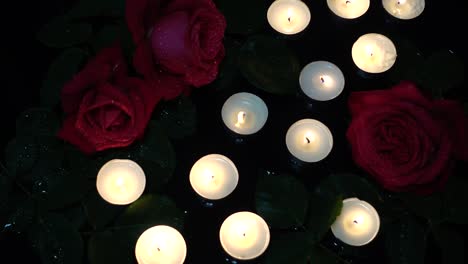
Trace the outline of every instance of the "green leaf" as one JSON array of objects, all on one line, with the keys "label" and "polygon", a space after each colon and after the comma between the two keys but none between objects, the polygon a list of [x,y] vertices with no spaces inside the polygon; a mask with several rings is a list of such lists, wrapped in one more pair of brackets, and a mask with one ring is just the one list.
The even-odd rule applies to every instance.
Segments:
[{"label": "green leaf", "polygon": [[135,254],[135,245],[140,235],[147,229],[151,227],[150,225],[140,225],[138,226],[133,226],[123,227],[116,229],[112,229],[97,233],[94,234],[90,239],[88,243],[88,259],[91,264],[101,264],[105,263],[120,264],[136,263]]},{"label": "green leaf", "polygon": [[101,229],[105,227],[109,224],[123,211],[124,207],[110,204],[103,199],[96,191],[91,192],[85,197],[84,202],[85,211],[89,222],[94,229]]},{"label": "green leaf", "polygon": [[84,208],[84,207],[81,203],[79,204],[65,209],[60,211],[60,212],[70,223],[74,228],[78,230],[85,225],[87,220],[86,215]]},{"label": "green leaf", "polygon": [[31,108],[21,113],[18,117],[16,121],[16,134],[19,135],[44,136],[55,136],[58,131],[60,126],[59,119],[57,114],[46,108]]},{"label": "green leaf", "polygon": [[357,198],[368,202],[374,206],[378,206],[379,204],[383,203],[383,199],[378,191],[375,186],[368,182],[364,177],[352,174],[343,173],[341,174],[331,174],[320,183],[321,189],[326,190],[337,195],[342,195],[344,199],[357,197]]},{"label": "green leaf", "polygon": [[92,25],[85,23],[74,23],[69,21],[67,17],[61,16],[54,19],[47,24],[43,26],[37,34],[38,40],[48,47],[59,48],[63,48],[73,46],[84,42],[88,40],[92,35]]},{"label": "green leaf", "polygon": [[18,233],[22,233],[28,230],[29,228],[34,222],[36,218],[37,209],[35,203],[32,199],[27,199],[29,200],[25,200],[18,202],[15,206],[15,210],[8,218],[3,228],[3,231],[9,231]]},{"label": "green leaf", "polygon": [[302,232],[290,232],[292,233],[279,234],[272,236],[269,247],[265,253],[265,264],[282,264],[286,263],[303,264],[309,263],[311,253],[314,246],[308,239],[306,233]]},{"label": "green leaf", "polygon": [[417,195],[406,193],[402,193],[397,196],[402,200],[405,207],[410,209],[413,213],[417,215],[428,219],[434,222],[438,222],[442,221],[443,217],[443,202],[441,194],[434,194],[426,196]]},{"label": "green leaf", "polygon": [[33,193],[49,210],[60,209],[79,201],[83,198],[86,193],[86,179],[81,178],[77,175],[62,168],[58,168],[42,167],[35,172],[33,176]]},{"label": "green leaf", "polygon": [[465,240],[458,230],[447,225],[436,225],[438,226],[433,226],[432,230],[436,241],[442,253],[442,264],[465,264]]},{"label": "green leaf", "polygon": [[273,236],[268,249],[265,253],[265,264],[282,264],[286,263],[303,264],[311,263],[324,264],[337,264],[341,263],[340,258],[329,250],[319,246],[315,246],[310,240],[307,234],[303,232],[292,232],[290,233],[280,234]]},{"label": "green leaf", "polygon": [[7,145],[5,151],[5,156],[6,166],[9,172],[12,176],[25,174],[31,170],[39,156],[39,147],[36,142],[34,138],[30,136],[21,136],[11,140]]},{"label": "green leaf", "polygon": [[255,197],[256,211],[274,228],[288,228],[292,227],[303,226],[306,214],[308,203],[308,195],[305,186],[296,178],[288,174],[272,175],[263,173],[259,178]]},{"label": "green leaf", "polygon": [[426,236],[424,228],[417,222],[415,218],[409,215],[403,215],[399,220],[389,225],[385,230],[386,251],[389,264],[424,264],[424,260],[426,247]]},{"label": "green leaf", "polygon": [[293,52],[289,49],[284,41],[272,37],[260,35],[250,38],[243,46],[240,52],[239,61],[239,67],[245,78],[254,86],[267,92],[275,94],[293,94],[299,91],[299,85],[298,80],[301,69],[299,61]]},{"label": "green leaf", "polygon": [[91,46],[92,44],[93,49],[96,53],[100,51],[102,49],[110,46],[119,40],[120,36],[120,28],[116,25],[106,25],[95,35],[91,41]]},{"label": "green leaf", "polygon": [[46,76],[43,82],[40,94],[41,105],[52,107],[58,104],[60,100],[61,91],[65,83],[71,80],[78,71],[82,63],[88,55],[82,50],[77,48],[71,48],[62,52],[52,63],[49,68]]},{"label": "green leaf", "polygon": [[444,50],[433,54],[427,59],[421,73],[421,83],[423,88],[431,92],[434,97],[439,98],[443,97],[449,93],[454,88],[462,84],[464,79],[464,66],[462,60],[450,51]]},{"label": "green leaf", "polygon": [[247,0],[238,0],[234,1],[230,0],[216,0],[216,4],[219,9],[225,17],[227,22],[227,27],[226,32],[233,34],[241,34],[246,35],[258,32],[264,28],[266,24],[266,14],[269,6],[267,1],[259,0],[255,1]]},{"label": "green leaf", "polygon": [[187,97],[179,97],[178,99],[167,102],[163,102],[160,107],[157,113],[157,120],[162,127],[170,138],[177,139],[183,138],[194,134],[196,130],[197,120],[197,115],[196,108],[192,101]]},{"label": "green leaf", "polygon": [[168,225],[180,230],[184,227],[184,214],[171,199],[165,196],[153,195],[144,195],[135,202],[128,206],[122,215],[116,220],[115,226],[147,225]]},{"label": "green leaf", "polygon": [[130,156],[135,158],[137,160],[144,160],[153,162],[157,164],[162,168],[167,169],[173,172],[175,168],[175,152],[162,126],[158,122],[151,121],[147,128],[145,137],[143,141],[130,149]]},{"label": "green leaf", "polygon": [[308,216],[308,220],[306,224],[306,229],[309,235],[309,239],[316,243],[323,239],[325,235],[330,228],[331,225],[335,222],[336,218],[340,215],[343,203],[343,197],[340,195],[335,195],[328,192],[329,190],[321,188],[319,185],[311,195],[309,202],[309,208],[311,208]]},{"label": "green leaf", "polygon": [[454,176],[450,177],[443,194],[444,199],[445,211],[445,220],[452,223],[463,224],[468,224],[468,212],[466,209],[466,202],[468,199],[468,179],[460,176],[452,175]]},{"label": "green leaf", "polygon": [[39,223],[33,226],[29,233],[29,235],[34,245],[43,264],[61,263],[66,264],[77,264],[82,263],[83,247],[83,242],[79,233],[71,224],[68,220],[61,215],[57,214],[49,214]]},{"label": "green leaf", "polygon": [[94,17],[112,16],[113,17],[123,17],[125,10],[125,0],[101,0],[97,1],[93,0],[81,0],[77,2],[67,14],[67,17],[74,19],[78,19]]},{"label": "green leaf", "polygon": [[242,43],[233,39],[229,38],[225,38],[224,43],[226,55],[219,68],[218,76],[215,81],[211,84],[218,91],[229,91],[237,89],[241,86],[242,75],[239,69],[238,64],[238,59]]}]

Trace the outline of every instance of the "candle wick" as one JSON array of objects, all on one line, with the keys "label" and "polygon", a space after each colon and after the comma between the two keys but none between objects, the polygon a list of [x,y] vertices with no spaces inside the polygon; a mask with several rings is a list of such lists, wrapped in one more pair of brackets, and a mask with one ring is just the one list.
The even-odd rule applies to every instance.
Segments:
[{"label": "candle wick", "polygon": [[213,175],[210,177],[213,179],[216,177]]},{"label": "candle wick", "polygon": [[244,232],[243,234],[244,238],[246,235]]},{"label": "candle wick", "polygon": [[399,0],[397,3],[399,6],[401,4]]},{"label": "candle wick", "polygon": [[352,2],[348,0],[346,2],[346,4],[350,4]]},{"label": "candle wick", "polygon": [[311,142],[309,138],[307,137],[306,136],[307,143],[310,144]]},{"label": "candle wick", "polygon": [[291,22],[291,17],[288,17],[288,21]]},{"label": "candle wick", "polygon": [[321,75],[320,79],[322,83],[325,83],[325,80]]},{"label": "candle wick", "polygon": [[356,220],[352,221],[356,224],[358,224],[358,221]]},{"label": "candle wick", "polygon": [[161,251],[159,247],[156,249],[160,252]]},{"label": "candle wick", "polygon": [[373,56],[373,53],[370,53],[370,56]]}]

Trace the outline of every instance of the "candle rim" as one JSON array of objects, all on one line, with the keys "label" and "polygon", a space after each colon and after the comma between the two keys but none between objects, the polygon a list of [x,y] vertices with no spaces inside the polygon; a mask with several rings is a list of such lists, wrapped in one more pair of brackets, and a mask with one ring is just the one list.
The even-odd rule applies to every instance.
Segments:
[{"label": "candle rim", "polygon": [[[299,84],[303,92],[310,98],[319,101],[327,101],[332,100],[339,96],[343,91],[346,84],[346,80],[344,75],[341,69],[335,64],[329,61],[323,60],[316,60],[318,61],[313,61],[304,66],[301,71],[299,78]],[[319,96],[314,95],[310,91],[306,91],[305,82],[306,84],[305,75],[306,71],[314,67],[318,67],[323,66],[329,69],[329,72],[336,72],[339,77],[340,84],[337,87],[338,92],[331,97]],[[317,89],[309,89],[313,91]]]},{"label": "candle rim", "polygon": [[[266,251],[269,246],[270,242],[270,229],[267,222],[259,215],[255,213],[248,211],[240,211],[233,213],[227,217],[225,219],[222,223],[220,228],[219,231],[219,237],[221,245],[225,252],[229,254],[230,256],[239,260],[249,260],[254,259],[260,256]],[[256,223],[260,224],[262,227],[266,232],[265,240],[263,245],[262,246],[262,250],[251,256],[246,257],[240,256],[234,256],[229,252],[225,249],[227,248],[225,243],[223,240],[223,234],[226,227],[226,222],[230,223],[234,217],[238,216],[240,215],[248,215],[254,218]]]},{"label": "candle rim", "polygon": [[[256,133],[260,131],[265,125],[268,120],[269,114],[268,107],[263,99],[256,95],[252,93],[246,92],[237,92],[239,93],[232,94],[224,103],[221,110],[221,117],[225,126],[235,133],[242,135],[251,135]],[[228,112],[228,108],[232,105],[234,101],[238,101],[242,102],[242,105],[255,106],[260,109],[255,112],[258,122],[254,124],[253,128],[248,129],[244,129],[237,127],[229,122],[230,117],[232,112]],[[242,109],[241,111],[248,113],[250,112],[246,110],[251,110],[254,108],[250,107],[249,109]]]},{"label": "candle rim", "polygon": [[[390,38],[383,34],[374,32],[370,32],[372,33],[367,33],[360,36],[353,44],[351,49],[351,53],[354,64],[360,69],[368,73],[374,74],[378,74],[387,71],[393,67],[396,62],[398,55],[396,47],[394,43]],[[385,67],[381,67],[378,69],[363,69],[362,66],[361,60],[357,60],[357,53],[362,49],[358,49],[360,43],[368,38],[372,38],[372,40],[377,39],[379,43],[391,44],[386,46],[390,47],[391,51],[395,56],[393,62],[389,65]],[[385,49],[385,50],[386,53],[389,50]]]},{"label": "candle rim", "polygon": [[[292,35],[297,34],[301,32],[307,28],[310,23],[311,17],[311,13],[309,7],[303,1],[299,0],[275,0],[270,6],[268,9],[267,14],[267,20],[272,28],[280,33],[287,35]],[[297,5],[301,6],[301,10],[304,10],[306,15],[306,22],[305,24],[294,31],[290,32],[287,32],[278,28],[277,27],[272,25],[272,19],[273,15],[272,13],[275,7],[276,8],[278,5],[286,3],[284,2],[289,2],[299,4]]]},{"label": "candle rim", "polygon": [[[144,192],[146,185],[146,175],[142,167],[136,162],[132,160],[128,159],[120,159],[112,159],[108,161],[100,168],[96,177],[96,188],[101,198],[107,202],[111,204],[118,205],[127,205],[132,203],[139,199]],[[125,167],[131,167],[136,169],[137,173],[132,176],[138,175],[142,176],[140,179],[143,187],[137,193],[138,195],[133,199],[124,201],[121,199],[114,199],[114,197],[108,197],[104,198],[104,190],[100,183],[103,181],[102,176],[107,169],[115,163],[119,163],[124,164]]]},{"label": "candle rim", "polygon": [[[236,188],[238,184],[239,178],[239,173],[237,168],[233,161],[226,156],[221,154],[213,153],[214,154],[209,154],[204,156],[200,158],[193,164],[189,174],[189,178],[190,184],[193,190],[199,195],[206,199],[211,200],[219,200],[224,198],[230,195]],[[202,161],[207,160],[213,158],[217,160],[221,160],[229,165],[233,172],[234,179],[236,183],[233,189],[225,195],[221,197],[210,198],[205,196],[205,194],[200,192],[197,188],[195,188],[193,183],[191,181],[195,179],[191,176],[193,175],[192,173],[197,164]]]},{"label": "candle rim", "polygon": [[[368,244],[373,241],[380,231],[380,216],[375,208],[371,204],[364,200],[360,200],[359,198],[354,197],[352,198],[348,198],[343,200],[343,206],[342,210],[338,216],[337,217],[335,221],[330,227],[331,230],[334,235],[343,242],[352,246],[362,246]],[[337,227],[335,224],[338,220],[340,217],[344,207],[346,203],[350,203],[351,202],[359,202],[359,206],[366,209],[366,212],[370,212],[369,213],[375,221],[374,225],[375,225],[376,232],[366,240],[359,243],[354,242],[350,243],[350,240],[337,237],[335,234]]]},{"label": "candle rim", "polygon": [[138,245],[143,242],[139,239],[144,235],[149,233],[146,232],[153,231],[158,229],[165,230],[171,232],[176,235],[177,239],[181,239],[179,240],[183,242],[184,247],[183,248],[182,260],[181,264],[185,261],[187,253],[187,245],[184,237],[181,233],[180,231],[173,227],[168,225],[156,225],[146,229],[146,230],[142,232],[138,238],[136,243],[135,244],[135,248],[134,253],[138,263],[143,264],[144,263],[140,263],[140,259],[141,259],[138,254],[139,250],[137,249],[141,248]]}]

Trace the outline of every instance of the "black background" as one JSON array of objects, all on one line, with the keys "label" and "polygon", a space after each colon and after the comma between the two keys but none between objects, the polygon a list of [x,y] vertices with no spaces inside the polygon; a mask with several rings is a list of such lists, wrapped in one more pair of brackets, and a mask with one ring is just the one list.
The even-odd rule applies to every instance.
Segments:
[{"label": "black background", "polygon": [[[294,96],[278,96],[265,93],[253,87],[244,80],[235,91],[215,91],[208,87],[195,90],[192,95],[198,111],[197,133],[192,137],[173,142],[176,148],[177,158],[176,172],[167,191],[181,209],[187,212],[186,227],[183,233],[188,245],[187,263],[225,263],[227,256],[219,245],[218,233],[220,225],[228,215],[242,210],[254,211],[254,192],[259,168],[275,172],[292,172],[312,188],[320,179],[332,172],[361,172],[353,164],[345,135],[346,128],[350,119],[346,104],[347,97],[351,91],[389,88],[394,83],[387,78],[390,72],[370,76],[361,73],[351,60],[351,47],[355,40],[363,34],[373,32],[410,39],[425,56],[440,50],[450,50],[464,59],[466,54],[464,38],[466,35],[466,12],[462,1],[449,0],[441,1],[427,1],[424,13],[416,19],[407,21],[398,20],[386,13],[380,2],[372,0],[370,9],[363,17],[353,20],[345,20],[334,15],[328,8],[325,0],[317,1],[305,0],[311,11],[312,18],[307,30],[293,36],[283,36],[298,56],[302,66],[317,60],[325,60],[335,63],[344,73],[346,80],[345,90],[337,99],[325,102],[316,102],[299,93]],[[15,7],[3,7],[3,12],[12,14],[11,18],[5,17],[3,39],[7,46],[3,53],[7,57],[4,91],[5,99],[2,114],[7,121],[1,147],[14,135],[14,122],[17,115],[26,109],[38,105],[38,96],[41,83],[48,66],[58,51],[45,47],[35,39],[35,33],[42,25],[53,17],[64,12],[72,1],[49,0],[14,3]],[[238,187],[229,197],[217,202],[211,207],[206,207],[189,185],[188,174],[193,163],[201,157],[212,153],[224,154],[232,160],[239,170],[240,178]],[[323,161],[312,164],[295,163],[287,151],[284,138],[290,125],[302,118],[316,118],[329,127],[334,137],[334,147],[330,155]],[[252,92],[264,99],[269,108],[269,118],[264,128],[257,134],[245,137],[237,137],[224,127],[220,114],[221,106],[229,96],[238,91]],[[354,263],[386,263],[383,248],[383,238],[381,234],[370,244],[358,249],[360,258],[348,259]],[[25,241],[10,238],[1,247],[14,250],[5,251],[4,259],[8,259],[23,247],[28,253],[24,257],[31,256],[29,263],[36,263]],[[428,255],[428,263],[438,263],[438,254]],[[333,238],[329,233],[325,242],[333,251]],[[279,35],[265,24],[265,32],[274,35]],[[466,87],[459,87],[465,89],[463,98],[456,98],[466,101]],[[249,263],[260,263],[261,258]],[[6,261],[5,263],[22,263]]]}]

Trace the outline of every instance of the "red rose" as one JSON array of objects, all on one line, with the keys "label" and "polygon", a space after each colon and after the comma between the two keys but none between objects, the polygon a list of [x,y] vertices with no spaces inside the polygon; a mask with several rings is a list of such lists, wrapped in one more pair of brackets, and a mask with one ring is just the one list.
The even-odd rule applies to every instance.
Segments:
[{"label": "red rose", "polygon": [[62,91],[62,103],[64,111],[67,115],[59,135],[63,139],[75,145],[87,154],[111,148],[128,146],[142,136],[155,106],[160,99],[157,95],[152,94],[151,89],[140,79],[128,77],[126,65],[120,47],[112,47],[103,50],[92,60],[68,83],[64,87]]},{"label": "red rose", "polygon": [[380,90],[365,92],[353,92],[349,99],[349,106],[353,118],[347,133],[347,137],[351,145],[353,158],[357,164],[367,171],[386,189],[397,192],[409,191],[421,194],[428,194],[438,190],[444,186],[453,166],[453,158],[468,160],[468,143],[466,137],[468,130],[468,120],[464,117],[463,110],[456,102],[445,100],[432,100],[423,96],[416,86],[408,82],[404,82],[388,90]]},{"label": "red rose", "polygon": [[218,67],[225,54],[224,47],[222,41],[226,25],[225,19],[211,0],[126,0],[126,20],[134,41],[137,47],[134,56],[134,66],[138,72],[150,80],[157,80],[161,78],[174,82],[174,87],[168,91],[158,91],[166,99],[171,99],[178,96],[189,86],[199,87],[211,83],[216,77],[218,73]]}]

